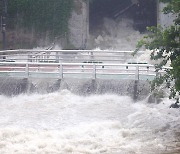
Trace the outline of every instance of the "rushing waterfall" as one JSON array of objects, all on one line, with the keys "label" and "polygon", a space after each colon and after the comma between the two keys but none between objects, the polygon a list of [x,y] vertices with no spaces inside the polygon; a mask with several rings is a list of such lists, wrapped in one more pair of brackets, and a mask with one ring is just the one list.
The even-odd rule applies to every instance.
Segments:
[{"label": "rushing waterfall", "polygon": [[20,154],[24,153],[33,154],[43,154],[47,153],[58,154],[62,153],[89,154],[97,154],[101,153],[108,154],[148,154],[157,153],[161,154],[168,153],[178,153],[180,144],[179,139],[179,133],[180,123],[179,110],[168,108],[172,101],[165,99],[159,104],[148,104],[146,100],[134,103],[132,99],[126,96],[119,96],[112,94],[86,96],[78,96],[73,94],[67,90],[64,90],[49,94],[33,94],[29,95],[25,94],[10,98],[4,96],[0,96],[0,106],[1,110],[0,115],[0,153],[5,154]]},{"label": "rushing waterfall", "polygon": [[[1,77],[0,86],[0,154],[180,154],[180,109],[169,108],[174,101],[167,98],[162,98],[160,102],[153,103],[147,100],[150,93],[150,85],[148,81],[140,81],[132,79],[125,80],[104,78],[106,79],[74,79],[70,78],[56,79],[44,79],[26,78],[9,78],[5,75]],[[88,42],[88,49],[112,50],[123,51],[129,50],[133,51],[136,47],[137,41],[143,38],[145,30],[140,32],[135,28],[139,23],[138,19],[135,24],[133,18],[135,12],[132,6],[138,2],[135,0],[121,1],[126,7],[122,8],[123,5],[116,5],[119,1],[106,0],[105,8],[100,7],[92,1],[92,9],[89,14],[93,16],[93,21],[90,25],[90,40],[84,40]],[[152,64],[156,62],[149,60],[151,51],[148,51],[135,58],[124,58],[126,63],[134,63],[138,62]],[[77,20],[72,17],[72,31],[78,33],[81,39],[81,32],[73,28],[74,24],[81,25],[80,9],[77,5]],[[146,4],[146,8],[150,8],[148,12],[150,16],[149,22],[152,18],[157,19],[155,14],[153,18],[153,9],[156,15],[156,4],[149,6],[151,2],[149,1],[139,1]],[[111,19],[107,10],[109,3],[115,8],[111,12]],[[54,44],[50,47],[46,48],[50,53],[50,49],[59,49],[58,44]],[[133,9],[126,15],[122,14],[130,8]],[[100,13],[101,21],[95,12],[94,14],[95,10]],[[76,34],[75,42],[80,40]],[[100,1],[102,7],[104,0]],[[29,73],[27,66],[26,68],[27,74]],[[140,22],[148,20],[141,19]],[[82,13],[86,14],[86,10]],[[132,2],[132,5],[127,4]],[[86,48],[83,45],[82,49]],[[71,69],[69,65],[68,69]]]},{"label": "rushing waterfall", "polygon": [[103,22],[99,29],[98,28],[91,33],[89,43],[89,48],[111,49],[118,50],[135,50],[138,39],[139,40],[143,38],[144,34],[142,34],[138,31],[133,29],[133,22],[131,19],[123,18],[122,19],[118,21],[114,21],[114,20],[108,18],[104,18],[103,21]]},{"label": "rushing waterfall", "polygon": [[[0,117],[0,153],[5,154],[91,154],[176,154],[180,154],[180,122],[179,109],[168,108],[175,101],[165,98],[158,104],[150,104],[145,97],[139,101],[134,102],[133,97],[134,89],[136,89],[141,96],[143,95],[147,96],[149,90],[144,83],[139,87],[133,88],[134,82],[127,83],[122,80],[116,81],[100,81],[92,82],[92,80],[83,81],[82,79],[76,80],[43,80],[32,79],[32,81],[25,79],[18,80],[14,79],[1,78],[0,89]],[[142,61],[148,59],[146,53],[138,58]],[[130,45],[125,42],[122,44]]]}]

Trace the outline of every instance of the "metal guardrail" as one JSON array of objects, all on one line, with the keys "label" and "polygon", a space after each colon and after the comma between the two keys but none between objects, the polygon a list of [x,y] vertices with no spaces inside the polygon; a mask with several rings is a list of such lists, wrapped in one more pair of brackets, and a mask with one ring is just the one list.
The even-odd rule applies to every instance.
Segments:
[{"label": "metal guardrail", "polygon": [[90,53],[131,53],[134,51],[123,51],[107,50],[54,50],[38,49],[19,49],[17,50],[2,50],[0,51],[0,55],[7,54],[18,54],[27,53],[32,52],[30,53],[43,52],[55,52],[70,53],[81,53],[81,52],[85,53],[89,52]]},{"label": "metal guardrail", "polygon": [[[102,63],[125,63],[127,59],[132,59],[133,57],[132,55],[133,51],[125,51],[97,50],[27,50],[21,49],[23,50],[10,50],[0,51],[0,61],[19,62],[25,62],[23,61],[30,62],[35,62],[54,63],[67,63],[65,62],[72,63],[81,63],[85,62],[87,63],[91,62]],[[141,52],[138,53],[141,54]]]},{"label": "metal guardrail", "polygon": [[[94,79],[98,78],[119,79],[124,79],[143,80],[152,79],[157,75],[155,71],[155,69],[153,65],[143,64],[118,64],[88,63],[42,63],[22,62],[0,62],[0,77],[14,77],[35,78],[56,78],[60,79],[67,78],[89,78]],[[159,73],[164,73],[165,71],[164,70]]]},{"label": "metal guardrail", "polygon": [[[153,79],[157,74],[153,65],[143,64],[123,64],[126,60],[131,58],[133,51],[121,51],[99,50],[39,50],[26,50],[10,50],[0,51],[0,77],[13,77],[36,78],[57,78],[61,79],[66,78],[89,78],[94,79],[98,78],[119,79],[127,79],[142,80]],[[171,69],[169,68],[164,68],[163,70],[157,73],[165,73],[165,69]],[[141,54],[142,52],[138,53]]]}]

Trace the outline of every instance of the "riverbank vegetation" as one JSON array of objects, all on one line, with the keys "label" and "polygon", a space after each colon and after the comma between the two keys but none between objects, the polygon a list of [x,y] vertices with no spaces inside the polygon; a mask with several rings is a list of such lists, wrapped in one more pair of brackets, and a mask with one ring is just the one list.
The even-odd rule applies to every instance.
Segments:
[{"label": "riverbank vegetation", "polygon": [[8,0],[8,16],[7,20],[8,20],[7,26],[12,29],[16,27],[17,26],[21,28],[25,28],[25,29],[29,30],[33,29],[34,30],[36,34],[42,34],[46,32],[48,32],[50,36],[55,37],[63,35],[68,32],[68,22],[70,15],[72,7],[72,0]]},{"label": "riverbank vegetation", "polygon": [[156,60],[160,60],[161,62],[160,63],[156,65],[156,69],[157,73],[165,66],[166,66],[169,61],[170,63],[170,67],[171,65],[172,69],[167,69],[165,74],[160,76],[160,73],[152,83],[152,90],[157,89],[155,88],[165,83],[166,87],[170,89],[170,98],[173,98],[180,95],[180,1],[178,0],[161,0],[161,2],[166,3],[167,3],[166,7],[163,10],[164,14],[168,14],[170,13],[175,15],[175,18],[171,26],[164,28],[158,25],[157,27],[149,27],[146,29],[150,32],[149,35],[145,36],[143,40],[138,41],[136,52],[143,46],[147,49],[151,50],[152,51],[151,55],[151,59]]},{"label": "riverbank vegetation", "polygon": [[[66,41],[68,37],[68,24],[71,13],[73,6],[73,0],[7,0],[7,6],[6,23],[7,49],[24,48],[29,48],[37,46],[35,45],[40,45],[44,43],[45,47],[48,43],[50,44],[56,40],[60,40],[62,39]],[[3,12],[3,4],[1,1],[0,6],[1,10],[0,15],[1,16]]]}]

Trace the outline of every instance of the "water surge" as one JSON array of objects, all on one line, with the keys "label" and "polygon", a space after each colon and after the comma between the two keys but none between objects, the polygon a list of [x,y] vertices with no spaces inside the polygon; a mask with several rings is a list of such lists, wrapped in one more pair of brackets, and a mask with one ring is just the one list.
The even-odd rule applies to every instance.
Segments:
[{"label": "water surge", "polygon": [[1,95],[0,100],[0,153],[7,154],[22,154],[26,153],[31,154],[43,154],[47,153],[56,154],[64,154],[68,153],[83,154],[97,154],[101,153],[108,154],[150,154],[154,153],[158,154],[173,153],[178,153],[180,144],[179,140],[180,132],[180,123],[179,110],[168,108],[172,101],[165,99],[159,104],[150,104],[146,103],[146,100],[135,103],[129,96],[120,96],[113,94],[109,94],[86,96],[80,96],[73,94],[67,90],[61,90],[56,92],[48,94],[25,94],[9,98]]}]

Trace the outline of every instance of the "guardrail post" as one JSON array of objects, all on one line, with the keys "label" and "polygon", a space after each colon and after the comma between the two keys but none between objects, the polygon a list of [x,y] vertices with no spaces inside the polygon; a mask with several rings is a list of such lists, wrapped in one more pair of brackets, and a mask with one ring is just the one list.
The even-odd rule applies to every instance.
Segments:
[{"label": "guardrail post", "polygon": [[32,62],[32,55],[29,55],[28,53],[28,58],[27,62]]},{"label": "guardrail post", "polygon": [[139,66],[136,66],[135,79],[135,80],[139,80]]},{"label": "guardrail post", "polygon": [[136,101],[138,97],[138,90],[139,76],[139,67],[137,64],[136,68],[135,77],[134,90],[133,99]]},{"label": "guardrail post", "polygon": [[94,57],[93,52],[90,52],[90,59],[93,60],[94,60]]},{"label": "guardrail post", "polygon": [[29,65],[30,64],[26,63],[25,73],[27,78],[29,77]]},{"label": "guardrail post", "polygon": [[59,63],[59,52],[56,52],[56,58],[55,58],[57,63]]},{"label": "guardrail post", "polygon": [[96,66],[94,62],[93,65],[93,79],[96,79]]},{"label": "guardrail post", "polygon": [[61,63],[59,66],[59,75],[60,79],[63,79],[63,65]]},{"label": "guardrail post", "polygon": [[128,53],[124,52],[124,62],[126,62],[127,58],[127,54]]}]

